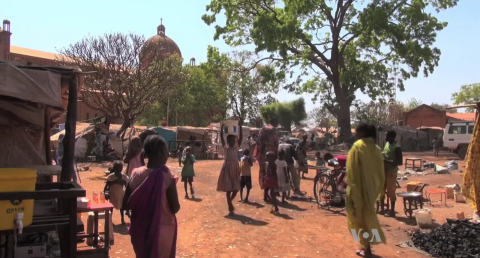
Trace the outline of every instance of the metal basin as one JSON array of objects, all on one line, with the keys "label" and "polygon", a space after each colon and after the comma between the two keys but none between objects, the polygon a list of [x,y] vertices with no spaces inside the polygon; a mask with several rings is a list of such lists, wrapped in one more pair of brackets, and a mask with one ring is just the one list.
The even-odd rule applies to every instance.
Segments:
[{"label": "metal basin", "polygon": [[403,192],[395,194],[399,197],[407,198],[410,197],[418,197],[422,196],[422,193],[420,192]]}]

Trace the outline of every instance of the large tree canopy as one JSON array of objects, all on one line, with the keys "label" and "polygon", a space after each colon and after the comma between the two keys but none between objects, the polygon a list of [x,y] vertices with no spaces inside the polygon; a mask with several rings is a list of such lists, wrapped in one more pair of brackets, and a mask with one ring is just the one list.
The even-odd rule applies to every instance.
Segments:
[{"label": "large tree canopy", "polygon": [[[330,1],[324,0],[286,0],[282,1],[268,0],[255,1],[251,0],[212,0],[207,7],[208,13],[201,18],[209,25],[215,23],[217,15],[222,14],[226,15],[226,25],[216,25],[215,39],[223,38],[230,46],[252,44],[256,46],[256,52],[268,52],[269,56],[262,59],[274,62],[279,66],[277,78],[292,76],[295,72],[291,67],[300,67],[299,77],[286,87],[293,91],[317,93],[327,109],[336,114],[341,131],[340,140],[346,140],[350,135],[350,107],[358,90],[369,95],[373,99],[390,94],[395,86],[393,76],[397,77],[397,85],[400,90],[404,89],[403,81],[417,76],[422,69],[424,76],[430,75],[438,64],[441,51],[433,46],[438,32],[448,24],[439,20],[426,9],[439,11],[455,6],[459,0],[373,0],[365,1],[343,0]],[[301,80],[311,74],[308,81]]]},{"label": "large tree canopy", "polygon": [[[207,126],[212,122],[216,122],[220,121],[226,117],[228,108],[226,83],[228,78],[228,73],[224,71],[222,66],[217,63],[218,59],[226,58],[226,55],[220,55],[217,48],[209,46],[208,49],[207,61],[196,65],[189,65],[185,67],[189,75],[186,82],[173,88],[169,93],[170,102],[166,99],[156,102],[139,117],[139,124],[156,126],[160,124],[161,120],[168,117],[168,125],[174,125]],[[167,116],[167,108],[169,112],[169,116]]]},{"label": "large tree canopy", "polygon": [[265,123],[267,123],[273,118],[277,118],[281,126],[286,130],[291,131],[292,126],[300,126],[302,121],[307,118],[308,115],[305,108],[305,102],[303,98],[299,98],[299,99],[287,102],[277,102],[267,105],[261,106],[260,109],[261,116]]},{"label": "large tree canopy", "polygon": [[108,33],[101,36],[88,36],[79,41],[60,50],[60,61],[72,65],[76,65],[86,71],[95,71],[96,73],[86,77],[81,94],[84,103],[92,108],[100,110],[112,118],[122,118],[123,122],[119,134],[133,123],[150,105],[163,98],[170,88],[184,83],[185,76],[182,65],[182,60],[175,55],[165,58],[156,53],[148,53],[151,61],[147,67],[141,62],[140,54],[145,42],[145,37],[136,34]]},{"label": "large tree canopy", "polygon": [[376,102],[372,101],[368,103],[366,103],[356,100],[353,106],[351,116],[355,126],[363,123],[377,125],[391,125],[389,126],[398,125],[403,119],[403,114],[405,110],[403,103],[394,102],[386,103]]},{"label": "large tree canopy", "polygon": [[[456,106],[457,105],[475,104],[480,101],[480,83],[472,83],[474,84],[462,85],[459,92],[456,92],[452,94],[452,100]],[[469,112],[474,112],[475,108],[467,108],[466,111]]]}]

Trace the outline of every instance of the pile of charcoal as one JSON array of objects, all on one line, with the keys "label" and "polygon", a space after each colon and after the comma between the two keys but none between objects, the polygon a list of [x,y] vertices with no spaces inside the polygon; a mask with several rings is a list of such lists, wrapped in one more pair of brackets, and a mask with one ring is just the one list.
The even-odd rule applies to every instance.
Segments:
[{"label": "pile of charcoal", "polygon": [[430,254],[435,257],[448,258],[480,258],[480,224],[472,223],[467,220],[455,220],[447,219],[446,223],[428,233],[421,233],[419,230],[412,235],[412,241],[415,246],[416,247]]}]

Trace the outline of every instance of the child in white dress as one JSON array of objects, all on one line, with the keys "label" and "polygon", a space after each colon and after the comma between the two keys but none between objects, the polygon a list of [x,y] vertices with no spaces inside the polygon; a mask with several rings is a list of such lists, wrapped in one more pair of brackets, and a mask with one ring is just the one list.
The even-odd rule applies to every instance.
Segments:
[{"label": "child in white dress", "polygon": [[278,187],[277,192],[282,193],[282,203],[287,203],[286,199],[287,193],[291,190],[290,179],[287,168],[288,166],[285,160],[285,150],[281,149],[278,154],[278,158],[275,162],[277,169]]}]

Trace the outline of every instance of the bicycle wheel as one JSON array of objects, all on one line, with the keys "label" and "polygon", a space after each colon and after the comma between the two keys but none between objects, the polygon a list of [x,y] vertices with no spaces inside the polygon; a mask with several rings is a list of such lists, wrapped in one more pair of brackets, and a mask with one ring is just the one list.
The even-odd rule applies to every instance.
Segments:
[{"label": "bicycle wheel", "polygon": [[335,185],[333,180],[331,176],[321,173],[323,174],[320,174],[315,177],[314,186],[314,193],[316,201],[319,206],[323,208],[328,208],[330,205],[334,196],[335,189]]}]

